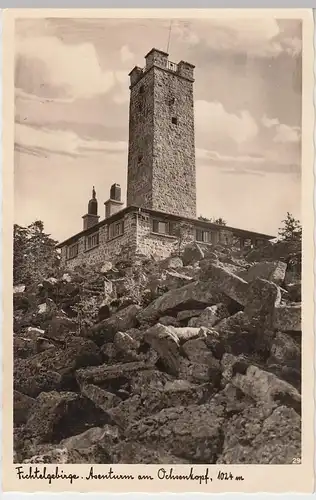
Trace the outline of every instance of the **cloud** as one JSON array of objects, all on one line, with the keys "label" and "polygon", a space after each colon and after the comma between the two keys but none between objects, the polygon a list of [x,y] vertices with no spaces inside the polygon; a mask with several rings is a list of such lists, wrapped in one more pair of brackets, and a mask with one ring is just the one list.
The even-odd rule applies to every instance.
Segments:
[{"label": "cloud", "polygon": [[[115,71],[105,70],[101,68],[95,48],[92,43],[66,44],[56,37],[50,36],[40,36],[36,37],[16,37],[16,53],[19,61],[26,65],[32,61],[39,61],[37,78],[41,85],[47,84],[54,87],[62,87],[65,98],[90,98],[95,95],[105,93],[111,89],[116,83]],[[31,75],[36,78],[34,70]]]},{"label": "cloud", "polygon": [[300,174],[300,165],[292,162],[282,161],[282,158],[277,158],[269,156],[257,155],[252,154],[246,155],[235,155],[221,154],[219,151],[196,148],[196,159],[199,166],[207,166],[215,168],[223,174],[250,175],[279,174]]},{"label": "cloud", "polygon": [[202,42],[215,51],[225,51],[233,53],[244,53],[250,56],[263,57],[273,57],[285,52],[292,56],[299,54],[301,50],[301,40],[297,37],[288,37],[284,36],[276,19],[270,18],[238,18],[222,19],[219,18],[200,21],[186,21],[182,20],[174,21],[173,26],[173,32],[177,38],[188,45],[195,46]]},{"label": "cloud", "polygon": [[126,63],[131,61],[134,59],[135,55],[131,52],[129,47],[127,46],[129,45],[125,45],[121,47],[120,53],[121,59],[123,63]]},{"label": "cloud", "polygon": [[264,115],[261,120],[264,127],[271,129],[274,135],[273,138],[273,142],[278,143],[299,143],[301,139],[301,134],[300,127],[290,126],[286,124],[282,124],[276,117],[271,119]]},{"label": "cloud", "polygon": [[23,124],[15,124],[15,141],[17,150],[23,152],[37,156],[46,156],[53,154],[65,155],[74,157],[78,156],[87,155],[91,153],[100,153],[104,152],[116,155],[127,151],[127,143],[123,141],[108,141],[88,140],[80,137],[72,131],[56,130],[51,130],[47,128],[38,128]]},{"label": "cloud", "polygon": [[204,135],[206,130],[209,137],[212,142],[221,141],[225,138],[229,139],[238,144],[240,144],[252,140],[258,134],[258,127],[255,120],[247,110],[241,110],[238,114],[228,113],[220,102],[210,102],[202,100],[197,100],[195,103],[195,111],[197,134]]}]

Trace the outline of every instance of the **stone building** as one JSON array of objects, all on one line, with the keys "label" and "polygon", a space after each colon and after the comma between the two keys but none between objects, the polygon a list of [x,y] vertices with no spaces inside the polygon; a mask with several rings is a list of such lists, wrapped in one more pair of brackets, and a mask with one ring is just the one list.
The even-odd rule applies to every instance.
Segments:
[{"label": "stone building", "polygon": [[196,241],[203,246],[220,243],[224,245],[245,244],[259,245],[272,236],[202,221],[196,218],[196,184],[193,87],[194,81],[194,65],[181,60],[178,64],[168,61],[168,54],[153,48],[145,57],[145,68],[135,67],[130,73],[130,92],[127,203],[124,209],[120,187],[117,183],[111,186],[109,199],[105,203],[105,217],[99,222],[98,205],[94,186],[87,214],[83,216],[83,230],[60,243],[62,264],[70,268],[82,263],[97,263],[114,257],[123,252],[131,256],[138,254],[153,255],[161,259],[176,252],[189,243]]}]

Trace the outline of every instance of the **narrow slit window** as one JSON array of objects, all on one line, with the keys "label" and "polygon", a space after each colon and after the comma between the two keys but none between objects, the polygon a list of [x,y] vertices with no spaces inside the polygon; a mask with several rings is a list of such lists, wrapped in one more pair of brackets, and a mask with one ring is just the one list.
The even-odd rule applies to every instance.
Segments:
[{"label": "narrow slit window", "polygon": [[178,120],[177,117],[172,117],[172,124],[177,125],[178,124]]}]

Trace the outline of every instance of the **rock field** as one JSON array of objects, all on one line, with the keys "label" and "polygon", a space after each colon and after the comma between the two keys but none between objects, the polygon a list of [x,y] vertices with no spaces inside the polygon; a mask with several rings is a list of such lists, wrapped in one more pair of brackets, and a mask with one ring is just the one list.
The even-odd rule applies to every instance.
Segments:
[{"label": "rock field", "polygon": [[88,463],[111,464],[123,463],[166,464],[288,464],[301,455],[301,250],[298,242],[279,242],[246,252],[217,245],[205,251],[195,245],[186,248],[181,256],[174,256],[160,262],[140,256],[131,261],[121,258],[93,269],[82,267],[70,272],[60,270],[56,276],[43,276],[42,282],[30,287],[20,284],[14,288],[14,449],[15,463]]}]

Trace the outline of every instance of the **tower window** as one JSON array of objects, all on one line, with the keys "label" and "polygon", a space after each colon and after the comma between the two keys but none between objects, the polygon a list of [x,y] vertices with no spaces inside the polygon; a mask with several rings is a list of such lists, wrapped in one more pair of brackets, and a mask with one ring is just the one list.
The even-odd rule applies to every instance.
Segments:
[{"label": "tower window", "polygon": [[139,91],[141,94],[144,93],[145,90],[144,85],[141,85]]},{"label": "tower window", "polygon": [[142,162],[143,157],[144,156],[140,155],[138,157],[138,164]]},{"label": "tower window", "polygon": [[178,120],[177,117],[172,117],[172,124],[178,125],[176,124],[178,124]]}]

